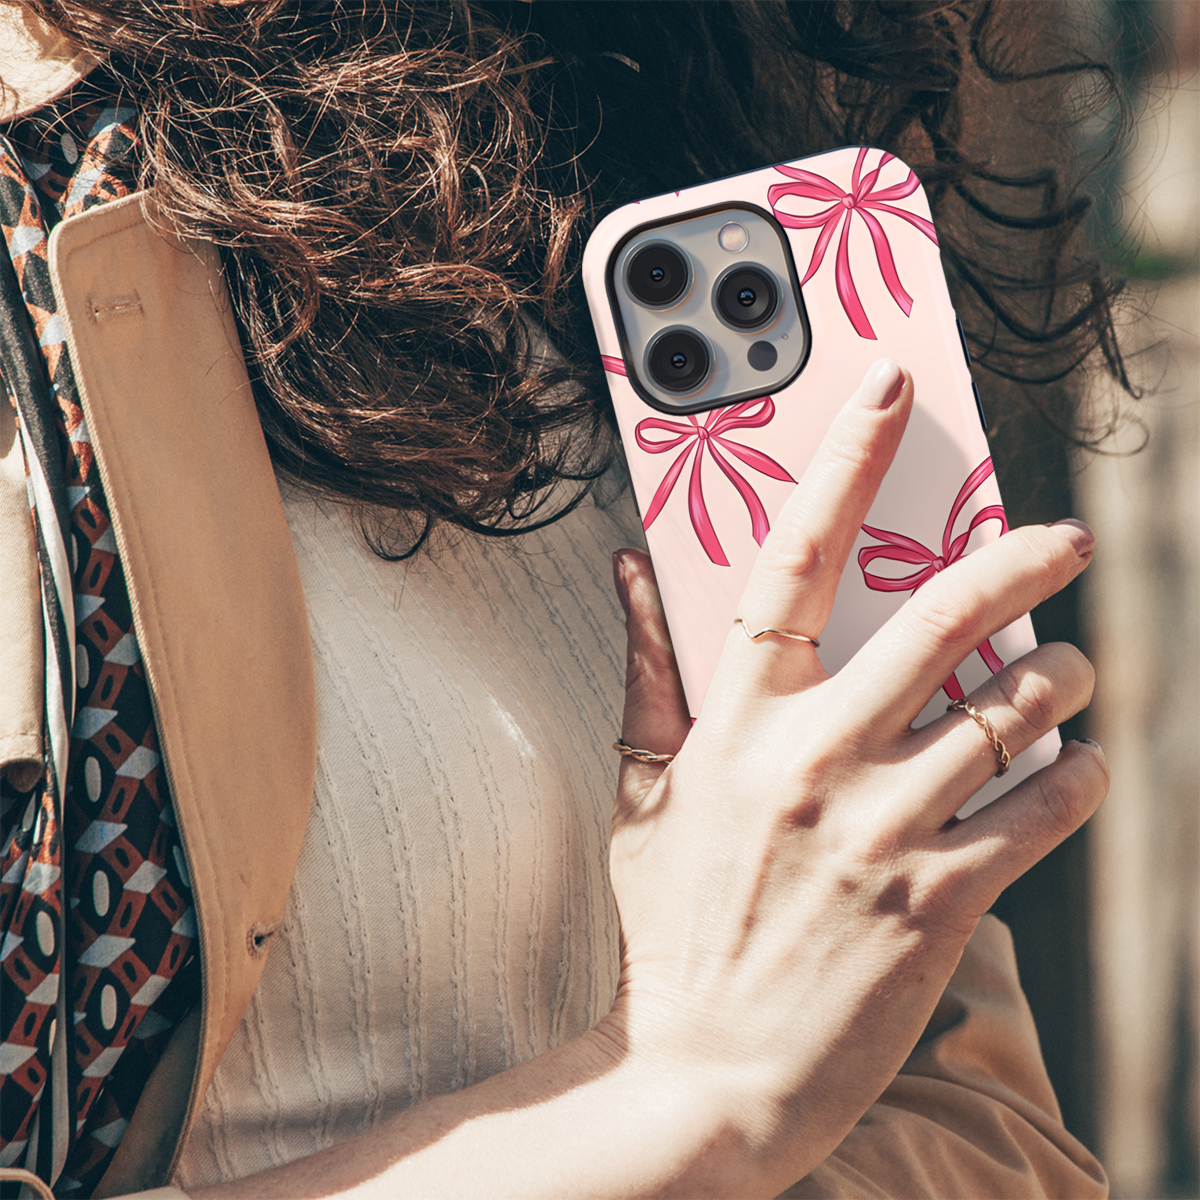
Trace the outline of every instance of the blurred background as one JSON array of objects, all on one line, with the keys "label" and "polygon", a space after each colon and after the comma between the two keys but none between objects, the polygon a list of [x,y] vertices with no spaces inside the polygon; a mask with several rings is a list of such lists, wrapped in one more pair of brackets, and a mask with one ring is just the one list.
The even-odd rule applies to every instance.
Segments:
[{"label": "blurred background", "polygon": [[1094,1144],[1110,1173],[1115,1198],[1200,1197],[1200,866],[1200,272],[1200,2],[1196,0],[1109,0],[1100,14],[1118,49],[1116,60],[1136,122],[1106,195],[1111,246],[1131,284],[1125,341],[1134,378],[1147,390],[1142,402],[1132,405],[1145,427],[1127,426],[1102,456],[1079,454],[1074,482],[1077,510],[1097,532],[1099,546],[1082,593],[1083,629],[1100,682],[1089,716],[1089,734],[1104,746],[1114,773],[1110,795],[1087,834],[1094,1030]]},{"label": "blurred background", "polygon": [[[1162,1200],[1200,1196],[1200,446],[1200,0],[1063,0],[1061,12],[1099,56],[1114,64],[1126,102],[1093,114],[1079,129],[1082,140],[1109,146],[1118,122],[1128,123],[1119,153],[1102,162],[1091,183],[1098,196],[1093,231],[1118,272],[1129,281],[1119,329],[1129,371],[1143,397],[1119,396],[1126,423],[1096,451],[1072,451],[1034,418],[994,439],[997,469],[1014,523],[1075,513],[1097,533],[1096,559],[1080,583],[1033,613],[1040,640],[1079,639],[1097,668],[1097,690],[1090,710],[1064,728],[1064,737],[1092,737],[1105,748],[1113,773],[1111,795],[1087,827],[1006,892],[995,908],[1013,928],[1021,971],[1068,1127],[1097,1152],[1108,1168],[1116,1200]],[[1101,414],[1115,398],[1099,380],[1087,402]],[[1020,461],[1005,462],[1004,442],[1020,448]]]}]

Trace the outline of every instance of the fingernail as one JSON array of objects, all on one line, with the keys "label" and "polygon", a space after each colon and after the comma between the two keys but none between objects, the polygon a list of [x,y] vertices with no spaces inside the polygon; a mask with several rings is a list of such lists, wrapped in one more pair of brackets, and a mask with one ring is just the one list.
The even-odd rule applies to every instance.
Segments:
[{"label": "fingernail", "polygon": [[1057,531],[1065,537],[1080,556],[1086,555],[1093,549],[1095,540],[1094,535],[1088,526],[1083,522],[1073,518],[1069,518],[1052,523],[1048,527]]},{"label": "fingernail", "polygon": [[617,596],[626,618],[630,616],[630,602],[628,586],[625,576],[624,554],[619,550],[612,555],[614,584]]},{"label": "fingernail", "polygon": [[1102,753],[1102,749],[1098,743],[1091,739],[1075,739],[1075,740],[1064,743],[1059,752],[1059,757],[1067,751],[1068,747],[1074,745],[1089,746]]},{"label": "fingernail", "polygon": [[902,369],[893,359],[884,358],[879,360],[870,368],[859,392],[859,402],[862,407],[883,410],[889,408],[901,394],[905,381]]}]

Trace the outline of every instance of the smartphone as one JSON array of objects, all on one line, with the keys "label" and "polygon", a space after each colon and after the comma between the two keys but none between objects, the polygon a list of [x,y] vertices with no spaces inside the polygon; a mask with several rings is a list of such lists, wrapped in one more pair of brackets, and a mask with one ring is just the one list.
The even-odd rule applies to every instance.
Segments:
[{"label": "smartphone", "polygon": [[[905,365],[914,378],[915,403],[906,434],[849,558],[818,653],[825,668],[835,674],[912,593],[946,566],[1006,532],[1007,524],[992,467],[983,410],[971,373],[966,341],[949,299],[927,198],[913,170],[892,155],[870,147],[849,147],[628,204],[605,218],[590,237],[584,260],[584,280],[640,516],[651,552],[691,714],[697,716],[760,544],[840,407],[858,387],[870,363],[886,355]],[[985,641],[956,669],[916,720],[922,725],[1037,643],[1027,615]],[[991,780],[958,815],[968,815],[1056,757],[1061,743],[1053,731],[1016,758],[1006,776]]]}]

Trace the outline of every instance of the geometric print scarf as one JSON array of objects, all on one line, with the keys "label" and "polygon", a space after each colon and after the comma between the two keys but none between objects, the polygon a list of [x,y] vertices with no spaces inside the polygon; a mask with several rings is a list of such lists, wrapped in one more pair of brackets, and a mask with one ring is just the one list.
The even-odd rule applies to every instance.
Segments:
[{"label": "geometric print scarf", "polygon": [[32,1170],[61,1196],[88,1196],[104,1174],[154,1066],[176,1025],[200,997],[200,967],[190,886],[113,528],[79,400],[48,270],[47,239],[56,222],[134,190],[135,110],[111,99],[93,77],[47,108],[10,126],[0,141],[0,364],[6,399],[16,409],[40,568],[45,633],[44,767],[36,781],[0,779],[0,1164]]}]

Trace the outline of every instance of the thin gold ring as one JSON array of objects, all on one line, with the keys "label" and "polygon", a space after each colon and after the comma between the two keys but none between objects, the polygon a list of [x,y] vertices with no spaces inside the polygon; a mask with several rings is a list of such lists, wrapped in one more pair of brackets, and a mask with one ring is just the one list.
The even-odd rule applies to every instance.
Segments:
[{"label": "thin gold ring", "polygon": [[622,739],[618,739],[612,746],[621,756],[633,758],[643,763],[667,765],[674,760],[676,754],[660,754],[649,750],[635,748],[629,745]]},{"label": "thin gold ring", "polygon": [[742,618],[738,617],[734,619],[734,624],[740,627],[750,641],[755,641],[769,634],[779,636],[791,640],[805,642],[810,644],[815,648],[820,646],[818,639],[802,634],[783,630],[771,627],[765,627],[757,632],[752,633]]},{"label": "thin gold ring", "polygon": [[996,777],[1004,775],[1009,768],[1011,757],[1004,743],[999,737],[987,716],[968,700],[960,698],[948,705],[946,711],[962,711],[967,713],[984,732],[999,758],[999,768],[996,772]]}]

